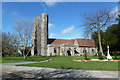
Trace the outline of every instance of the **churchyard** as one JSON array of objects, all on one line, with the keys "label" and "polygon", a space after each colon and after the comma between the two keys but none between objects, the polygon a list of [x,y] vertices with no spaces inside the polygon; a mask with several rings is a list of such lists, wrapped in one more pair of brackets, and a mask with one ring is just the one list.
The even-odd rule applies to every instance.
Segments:
[{"label": "churchyard", "polygon": [[[115,78],[114,80],[118,78],[118,73],[120,70],[120,14],[118,14],[120,10],[118,9],[120,3],[114,3],[98,3],[100,4],[94,3],[61,3],[56,5],[56,7],[52,6],[54,10],[48,10],[50,9],[45,7],[49,6],[45,2],[41,2],[41,4],[31,3],[4,3],[3,9],[4,15],[7,10],[7,17],[4,16],[3,23],[4,27],[2,33],[2,53],[0,58],[2,67],[2,75],[0,78],[7,79],[15,79],[15,80],[19,79],[21,80],[27,78],[27,79],[31,78],[31,79],[35,78],[39,79],[56,78],[94,78]],[[103,5],[109,5],[106,9]],[[13,11],[15,7],[15,12],[13,15],[12,9]],[[13,5],[14,7],[8,7]],[[27,19],[29,16],[30,20]],[[16,13],[19,12],[19,14]],[[24,14],[24,16],[21,15]]]},{"label": "churchyard", "polygon": [[[27,59],[23,59],[23,57],[3,57],[2,59],[2,63],[8,63],[23,62],[37,62],[39,63],[25,64],[21,64],[16,66],[22,66],[37,67],[42,67],[49,68],[64,69],[70,69],[85,70],[98,70],[113,71],[118,71],[119,69],[118,70],[119,65],[119,61],[74,61],[75,60],[85,60],[85,57],[81,56],[36,56],[32,57],[27,57]],[[92,59],[99,59],[99,57],[95,56],[88,56],[88,58],[89,60]],[[52,59],[51,61],[45,62],[39,62],[42,61],[46,60],[48,59]],[[112,56],[113,60],[116,60],[114,58],[116,57],[114,56]],[[120,60],[120,56],[119,55],[117,60]]]}]

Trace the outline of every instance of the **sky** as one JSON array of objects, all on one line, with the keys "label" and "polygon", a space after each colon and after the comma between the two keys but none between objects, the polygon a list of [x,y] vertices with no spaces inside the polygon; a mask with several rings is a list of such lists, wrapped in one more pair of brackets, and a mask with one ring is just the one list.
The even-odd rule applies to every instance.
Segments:
[{"label": "sky", "polygon": [[83,35],[83,28],[80,26],[82,22],[81,21],[80,19],[82,14],[84,14],[86,12],[94,11],[98,9],[99,8],[106,7],[111,8],[111,11],[117,10],[118,3],[116,2],[3,2],[2,5],[2,31],[4,32],[8,32],[15,33],[14,27],[16,19],[21,18],[25,19],[29,19],[29,20],[33,21],[35,16],[41,16],[43,12],[44,14],[45,12],[45,7],[46,9],[46,13],[48,14],[49,18],[49,31],[48,29],[49,34],[49,38],[67,39],[84,38]]}]

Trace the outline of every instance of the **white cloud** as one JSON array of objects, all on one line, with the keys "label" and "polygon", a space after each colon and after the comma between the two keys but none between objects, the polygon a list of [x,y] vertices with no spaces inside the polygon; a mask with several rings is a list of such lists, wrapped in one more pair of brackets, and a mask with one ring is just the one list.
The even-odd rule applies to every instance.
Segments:
[{"label": "white cloud", "polygon": [[70,26],[72,27],[67,28],[62,31],[63,34],[70,33],[74,30],[74,25]]},{"label": "white cloud", "polygon": [[118,6],[116,6],[112,11],[111,9],[110,16],[113,16],[115,14],[117,15],[114,17],[118,17]]},{"label": "white cloud", "polygon": [[118,6],[116,6],[112,11],[112,12],[117,13],[118,13]]},{"label": "white cloud", "polygon": [[50,23],[49,22],[48,27],[51,28],[55,27],[55,25]]},{"label": "white cloud", "polygon": [[[54,7],[55,6],[57,2],[64,2],[64,0],[42,0],[43,3],[44,1],[46,5],[50,7]],[[65,2],[66,2],[66,1],[65,0]],[[69,2],[69,1],[68,0],[68,2]]]},{"label": "white cloud", "polygon": [[56,2],[45,2],[46,5],[50,7],[51,7],[55,6]]},{"label": "white cloud", "polygon": [[15,11],[10,13],[12,14],[10,15],[16,16],[20,15]]},{"label": "white cloud", "polygon": [[55,38],[57,35],[58,34],[52,33],[50,34],[50,38]]},{"label": "white cloud", "polygon": [[50,7],[54,7],[55,5],[58,1],[63,1],[61,0],[43,0],[41,1],[45,2],[46,5]]}]

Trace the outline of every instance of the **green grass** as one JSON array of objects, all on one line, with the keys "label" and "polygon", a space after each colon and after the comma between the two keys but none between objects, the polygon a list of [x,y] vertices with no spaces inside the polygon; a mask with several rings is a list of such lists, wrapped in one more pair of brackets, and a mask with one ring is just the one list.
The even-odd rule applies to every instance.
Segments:
[{"label": "green grass", "polygon": [[[86,62],[82,61],[83,62],[76,62],[72,60],[75,59],[84,59],[84,57],[80,56],[58,56],[54,57],[48,57],[54,60],[52,60],[52,61],[40,63],[26,64],[22,64],[17,66],[22,66],[37,67],[45,67],[50,68],[65,69],[73,69],[88,70],[98,70],[113,71],[118,71],[118,63],[120,62],[115,62],[109,61],[105,62],[107,61],[103,62],[95,61]],[[92,59],[94,59],[92,58],[96,59],[99,57],[95,57],[91,56],[87,58]]]},{"label": "green grass", "polygon": [[[44,56],[40,57],[42,56],[36,56],[32,57],[28,56],[27,59],[25,59],[22,57],[2,57],[2,63],[6,63],[15,62],[21,62],[32,61],[32,62],[36,61],[40,61],[45,60],[50,58],[54,59],[59,58],[57,59],[61,58],[60,59],[62,58],[67,60],[72,59],[70,60],[77,59],[84,59],[84,57],[80,56],[82,57],[78,56],[70,56],[72,57],[66,56],[56,56],[50,57]],[[98,57],[94,57],[90,56],[90,58],[96,58]]]},{"label": "green grass", "polygon": [[35,57],[30,56],[32,57],[28,56],[27,59],[25,59],[22,57],[2,57],[2,63],[6,63],[15,62],[35,62],[36,60],[36,62],[48,59],[48,57],[44,57],[34,56]]}]

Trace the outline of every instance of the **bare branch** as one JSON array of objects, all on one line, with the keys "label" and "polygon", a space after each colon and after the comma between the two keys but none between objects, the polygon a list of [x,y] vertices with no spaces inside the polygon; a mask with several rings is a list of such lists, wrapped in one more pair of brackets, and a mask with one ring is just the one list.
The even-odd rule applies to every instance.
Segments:
[{"label": "bare branch", "polygon": [[30,52],[29,50],[26,54],[25,51],[26,48],[31,46],[31,41],[32,43],[31,39],[32,41],[32,30],[33,24],[32,26],[32,21],[30,21],[26,19],[19,19],[16,21],[16,25],[15,28],[20,39],[21,45],[21,49],[23,49],[23,54],[24,58],[26,58],[28,54]]},{"label": "bare branch", "polygon": [[101,43],[101,39],[100,30],[101,30],[105,27],[107,26],[108,27],[110,23],[111,25],[112,20],[113,22],[113,16],[114,18],[115,14],[110,15],[110,10],[108,9],[103,8],[105,9],[97,9],[96,11],[85,14],[87,13],[85,13],[83,17],[82,15],[83,19],[82,17],[82,24],[83,22],[82,26],[84,27],[84,37],[90,37],[91,34],[95,31],[99,32],[98,33],[98,37],[99,41],[100,50],[103,56],[103,52]]}]

